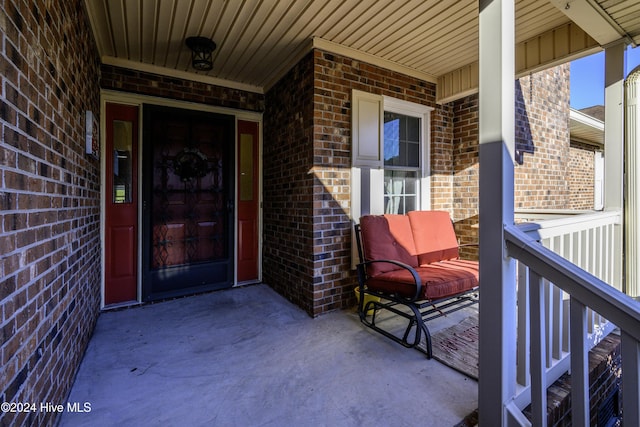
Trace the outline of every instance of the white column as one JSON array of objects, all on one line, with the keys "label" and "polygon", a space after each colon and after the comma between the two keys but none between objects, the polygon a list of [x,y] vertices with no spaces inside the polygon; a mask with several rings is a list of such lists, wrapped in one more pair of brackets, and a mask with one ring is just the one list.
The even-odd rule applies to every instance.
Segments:
[{"label": "white column", "polygon": [[626,173],[625,202],[625,235],[626,283],[625,292],[633,297],[639,296],[640,281],[638,276],[640,272],[640,199],[638,192],[640,192],[640,155],[639,151],[640,137],[640,68],[628,76],[626,83],[626,111],[625,128],[626,132],[625,169]]},{"label": "white column", "polygon": [[604,134],[605,144],[605,210],[621,210],[623,206],[623,172],[624,104],[624,73],[625,43],[618,43],[605,49],[605,130]]},{"label": "white column", "polygon": [[[609,46],[605,50],[605,130],[604,134],[605,148],[604,210],[622,212],[623,207],[624,155],[624,87],[625,53],[626,46],[623,41]],[[611,285],[617,289],[623,290],[623,265],[621,259],[617,264],[613,266],[614,272]],[[614,248],[611,249],[621,254],[623,250],[623,226],[616,226],[614,230]]]},{"label": "white column", "polygon": [[506,407],[515,392],[516,318],[516,294],[514,262],[506,256],[504,237],[504,225],[514,223],[514,127],[515,105],[514,0],[480,0],[479,35],[480,58],[479,63],[480,196],[479,201],[480,235],[480,287],[479,390],[479,408],[480,426],[506,426]]}]

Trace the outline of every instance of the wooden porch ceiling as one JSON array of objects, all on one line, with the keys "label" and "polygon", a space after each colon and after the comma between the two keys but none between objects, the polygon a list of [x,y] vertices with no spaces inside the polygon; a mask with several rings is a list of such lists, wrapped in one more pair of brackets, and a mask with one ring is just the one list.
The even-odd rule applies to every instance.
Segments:
[{"label": "wooden porch ceiling", "polygon": [[[314,46],[344,54],[450,87],[440,98],[447,98],[468,89],[451,82],[469,73],[473,75],[478,58],[478,0],[397,0],[391,1],[355,0],[85,0],[100,54],[104,63],[263,92],[276,82],[288,69]],[[616,39],[640,43],[640,0],[516,0],[516,41],[520,65],[515,68],[522,71],[591,52]],[[204,36],[213,39],[218,46],[213,55],[214,65],[210,72],[197,72],[190,66],[190,52],[184,41],[191,36]],[[581,42],[568,50],[554,47],[558,33],[570,44],[581,37]],[[532,61],[528,58],[533,54],[538,57]]]}]

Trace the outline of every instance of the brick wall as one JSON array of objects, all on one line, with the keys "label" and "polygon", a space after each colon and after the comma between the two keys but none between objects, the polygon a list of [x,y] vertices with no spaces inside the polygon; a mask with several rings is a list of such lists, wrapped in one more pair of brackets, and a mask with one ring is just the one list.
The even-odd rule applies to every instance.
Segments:
[{"label": "brick wall", "polygon": [[[100,200],[99,161],[85,155],[84,129],[86,109],[99,114],[99,59],[82,0],[45,2],[8,0],[0,3],[0,341],[0,402],[64,403],[98,315],[100,300]],[[0,414],[0,425],[52,425],[55,414],[45,412],[25,413],[4,413]]]},{"label": "brick wall", "polygon": [[570,192],[568,174],[570,152],[569,135],[570,93],[569,78],[570,68],[569,63],[520,78],[516,84],[516,129],[515,208],[556,209],[570,209]]},{"label": "brick wall", "polygon": [[595,167],[595,154],[596,148],[592,146],[573,141],[572,140],[570,148],[569,170],[568,174],[570,197],[570,205],[572,209],[586,209],[584,210],[594,209]]},{"label": "brick wall", "polygon": [[[515,120],[516,154],[514,176],[514,195],[515,209],[584,209],[593,207],[593,178],[590,183],[586,177],[593,168],[593,159],[590,166],[584,157],[589,155],[582,146],[570,149],[569,132],[569,64],[559,66],[523,77],[516,81],[516,115]],[[453,179],[453,216],[461,243],[477,242],[479,178],[478,173],[478,124],[478,94],[451,103],[454,117],[453,138],[455,175]],[[462,251],[464,257],[472,258],[477,257],[477,249],[469,248]],[[590,195],[573,196],[573,192],[579,188],[590,191]],[[591,167],[578,175],[574,175],[579,167]],[[586,208],[585,199],[590,197],[591,205]]]},{"label": "brick wall", "polygon": [[427,105],[434,107],[432,127],[432,154],[435,179],[432,187],[434,206],[440,209],[451,209],[451,169],[453,160],[451,138],[453,126],[450,107],[440,107],[435,104],[435,85],[345,57],[317,50],[305,58],[267,93],[264,126],[264,255],[263,269],[265,281],[315,316],[321,313],[354,304],[355,273],[351,269],[350,169],[351,161],[351,90],[355,89]]},{"label": "brick wall", "polygon": [[[457,234],[461,244],[469,244],[478,243],[478,230],[479,174],[478,95],[473,95],[453,103],[454,127],[453,149],[454,159],[454,182],[453,193],[454,213],[453,217]],[[461,257],[471,259],[478,259],[478,246],[469,246],[461,250]]]},{"label": "brick wall", "polygon": [[198,82],[186,80],[140,71],[127,69],[110,65],[102,64],[101,69],[101,77],[100,84],[102,88],[112,90],[178,100],[222,107],[260,112],[264,110],[264,95],[256,93]]},{"label": "brick wall", "polygon": [[264,140],[263,147],[263,281],[313,316],[314,313],[313,299],[315,280],[314,275],[313,222],[314,190],[313,159],[313,55],[307,55],[278,83],[266,94],[266,108],[263,125]]},{"label": "brick wall", "polygon": [[450,212],[455,222],[456,216],[453,199],[454,171],[454,137],[455,117],[453,105],[449,104],[447,105],[439,105],[431,114],[431,163],[431,209],[438,210],[445,210]]}]

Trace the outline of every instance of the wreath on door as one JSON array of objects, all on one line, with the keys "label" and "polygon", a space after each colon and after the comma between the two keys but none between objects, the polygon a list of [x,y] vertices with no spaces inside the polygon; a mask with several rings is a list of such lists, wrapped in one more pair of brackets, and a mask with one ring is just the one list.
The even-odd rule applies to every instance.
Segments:
[{"label": "wreath on door", "polygon": [[173,161],[175,174],[179,176],[184,183],[188,181],[206,176],[208,172],[208,164],[206,155],[195,148],[186,148],[177,154]]}]

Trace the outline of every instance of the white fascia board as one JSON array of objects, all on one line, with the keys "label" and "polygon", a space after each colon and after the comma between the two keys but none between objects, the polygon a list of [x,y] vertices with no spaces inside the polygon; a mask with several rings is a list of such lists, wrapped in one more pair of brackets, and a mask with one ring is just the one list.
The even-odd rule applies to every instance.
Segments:
[{"label": "white fascia board", "polygon": [[588,0],[550,0],[550,2],[570,19],[574,22],[602,46],[605,46],[619,40],[628,38],[627,34],[607,15],[605,11],[592,1]]},{"label": "white fascia board", "polygon": [[600,131],[604,132],[604,122],[598,119],[588,115],[580,111],[574,109],[570,109],[570,120],[574,121],[579,123],[593,128]]}]

